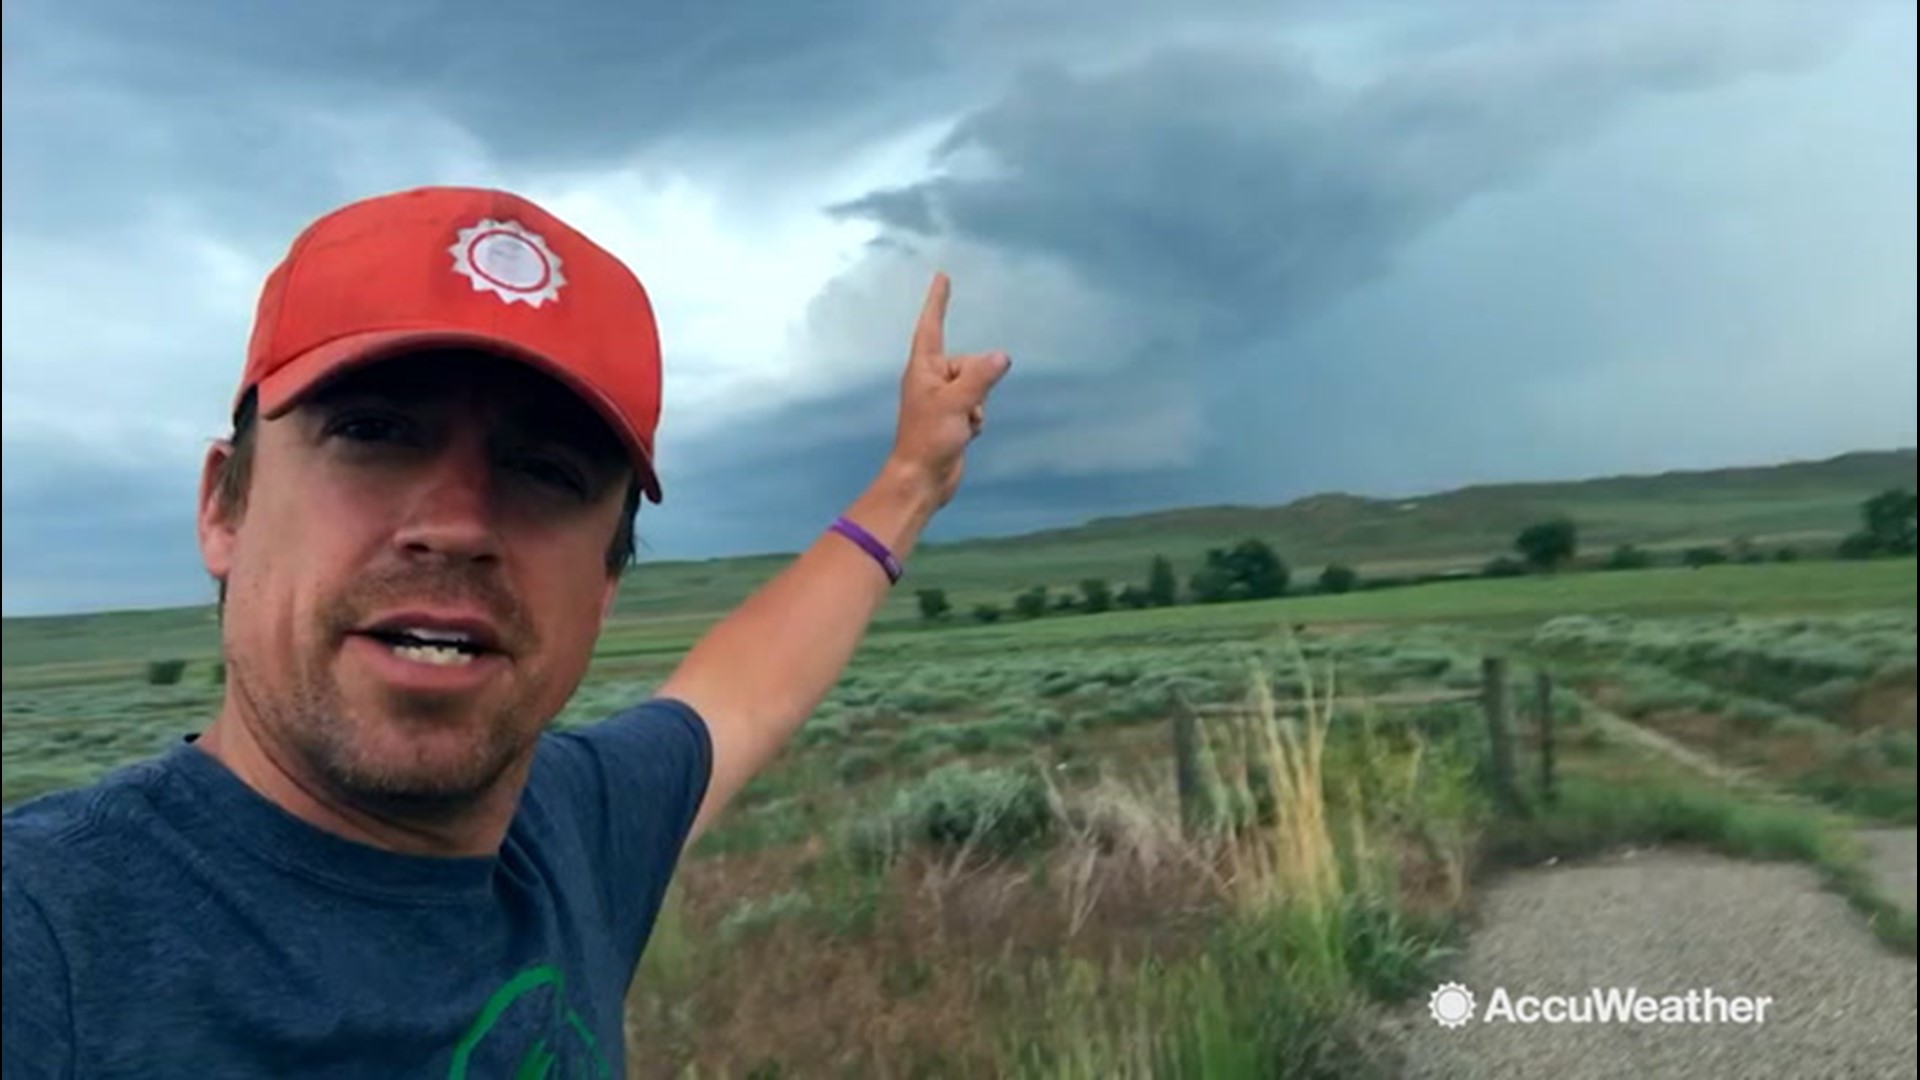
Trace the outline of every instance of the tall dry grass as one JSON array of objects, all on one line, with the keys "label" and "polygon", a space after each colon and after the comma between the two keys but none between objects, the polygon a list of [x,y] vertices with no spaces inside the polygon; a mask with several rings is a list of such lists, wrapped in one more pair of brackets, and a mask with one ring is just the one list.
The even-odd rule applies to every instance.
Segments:
[{"label": "tall dry grass", "polygon": [[[1332,671],[1317,675],[1299,660],[1296,697],[1281,701],[1263,672],[1256,671],[1244,708],[1207,719],[1200,742],[1208,807],[1196,831],[1192,815],[1147,792],[1107,788],[1079,807],[1080,828],[1068,834],[1074,873],[1066,894],[1090,911],[1104,875],[1179,870],[1205,880],[1219,918],[1214,932],[1198,955],[1171,963],[1153,957],[1129,967],[1085,962],[1039,965],[1022,1005],[1037,1022],[1013,1027],[1006,1041],[1005,1061],[1014,1073],[1050,1077],[1273,1076],[1357,1075],[1376,1065],[1353,1021],[1362,1000],[1410,990],[1445,950],[1445,930],[1407,917],[1400,909],[1397,857],[1407,838],[1392,832],[1393,813],[1370,814],[1363,791],[1412,799],[1423,783],[1424,742],[1366,747],[1368,755],[1340,758],[1380,776],[1329,774],[1328,742],[1336,724]],[[1456,866],[1442,875],[1450,880],[1465,876]]]}]

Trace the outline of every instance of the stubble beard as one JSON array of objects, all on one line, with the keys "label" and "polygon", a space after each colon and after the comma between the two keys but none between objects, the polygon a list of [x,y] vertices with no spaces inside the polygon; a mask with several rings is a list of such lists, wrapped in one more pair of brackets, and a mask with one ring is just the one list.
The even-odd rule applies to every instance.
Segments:
[{"label": "stubble beard", "polygon": [[[273,675],[255,672],[244,651],[230,650],[228,680],[275,756],[292,757],[279,765],[322,789],[318,794],[382,815],[427,820],[452,818],[487,799],[530,751],[545,723],[531,718],[542,697],[542,686],[523,682],[517,669],[504,699],[491,698],[479,703],[390,694],[369,686],[371,700],[356,700],[343,685],[337,664],[351,632],[365,624],[370,612],[411,599],[460,601],[482,605],[521,658],[538,654],[538,639],[523,608],[497,578],[445,568],[404,567],[363,574],[354,587],[325,605],[316,618],[317,637],[300,651],[283,687]],[[456,731],[465,738],[456,751],[447,751],[448,735]],[[435,745],[427,752],[422,735]]]},{"label": "stubble beard", "polygon": [[[246,664],[231,665],[228,677],[264,736],[296,760],[283,763],[323,789],[327,796],[380,815],[432,820],[453,817],[484,801],[527,751],[537,731],[524,734],[525,705],[513,702],[495,707],[480,718],[463,721],[418,709],[408,712],[404,703],[385,715],[351,705],[330,672],[303,672],[285,695],[260,694]],[[472,735],[458,754],[419,755],[383,753],[370,745],[398,733],[403,746],[409,729],[435,727],[460,722]]]}]

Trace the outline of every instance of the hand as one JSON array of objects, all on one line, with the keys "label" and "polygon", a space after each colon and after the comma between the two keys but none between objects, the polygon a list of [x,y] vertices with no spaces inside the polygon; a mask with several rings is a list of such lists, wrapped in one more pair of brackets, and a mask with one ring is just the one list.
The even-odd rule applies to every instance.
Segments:
[{"label": "hand", "polygon": [[898,468],[929,483],[936,508],[944,506],[956,492],[964,469],[964,451],[984,428],[986,399],[1012,365],[1004,351],[948,357],[945,350],[944,323],[951,285],[945,273],[935,273],[912,339],[909,359],[902,380],[898,426],[890,461]]}]

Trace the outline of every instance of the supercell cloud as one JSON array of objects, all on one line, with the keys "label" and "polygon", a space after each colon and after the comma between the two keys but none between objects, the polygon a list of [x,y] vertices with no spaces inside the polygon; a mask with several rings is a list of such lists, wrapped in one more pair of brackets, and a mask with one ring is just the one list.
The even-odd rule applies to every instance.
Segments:
[{"label": "supercell cloud", "polygon": [[191,541],[195,469],[237,374],[258,281],[305,221],[345,199],[420,183],[502,183],[538,197],[625,256],[653,290],[668,341],[664,506],[642,512],[652,559],[801,545],[864,481],[885,449],[905,337],[932,269],[954,273],[951,345],[1014,353],[961,497],[935,525],[936,538],[1019,529],[1183,502],[1271,502],[1331,488],[1387,494],[1487,480],[1755,462],[1914,442],[1914,9],[1899,3],[1457,4],[1205,3],[934,4],[844,0],[822,5],[571,5],[532,28],[521,5],[420,3],[264,9],[235,0],[167,12],[130,0],[85,8],[22,2],[5,12],[5,599],[7,614],[206,600]]}]

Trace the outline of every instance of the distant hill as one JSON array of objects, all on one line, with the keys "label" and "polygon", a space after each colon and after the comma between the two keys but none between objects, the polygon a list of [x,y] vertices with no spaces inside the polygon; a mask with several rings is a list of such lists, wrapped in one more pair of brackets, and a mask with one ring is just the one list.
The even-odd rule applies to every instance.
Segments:
[{"label": "distant hill", "polygon": [[1758,544],[1829,544],[1858,526],[1860,502],[1887,487],[1915,487],[1916,452],[1909,449],[1852,453],[1820,461],[1552,482],[1481,485],[1432,494],[1385,498],[1336,493],[1315,495],[1274,507],[1218,506],[1184,508],[1093,521],[1071,528],[929,546],[915,557],[917,580],[961,591],[1017,589],[1030,582],[1067,586],[1088,575],[1140,581],[1152,553],[1169,555],[1184,576],[1209,549],[1255,535],[1272,544],[1300,575],[1337,560],[1384,573],[1477,567],[1496,554],[1512,554],[1512,538],[1524,526],[1560,513],[1579,522],[1583,552],[1603,552],[1625,542],[1657,549],[1749,539]]},{"label": "distant hill", "polygon": [[1417,551],[1484,550],[1489,542],[1504,549],[1517,529],[1554,513],[1571,513],[1593,539],[1645,543],[1719,536],[1801,533],[1840,534],[1856,526],[1859,501],[1884,488],[1915,486],[1915,450],[1853,453],[1821,461],[1562,481],[1473,486],[1433,494],[1385,498],[1336,493],[1320,494],[1272,507],[1224,506],[1184,508],[1090,521],[1080,526],[944,545],[947,551],[1141,539],[1178,534],[1263,535],[1283,547],[1345,558],[1373,549],[1392,557],[1412,556]]},{"label": "distant hill", "polygon": [[[1513,535],[1525,525],[1562,512],[1579,522],[1583,552],[1602,553],[1623,542],[1659,549],[1748,538],[1769,546],[1830,544],[1857,526],[1859,503],[1883,489],[1915,486],[1916,452],[1911,449],[1852,453],[1821,461],[1556,482],[1486,485],[1389,499],[1331,492],[1271,507],[1219,506],[1172,509],[1020,535],[927,545],[915,553],[910,585],[948,588],[956,603],[1002,598],[1035,583],[1068,589],[1087,576],[1142,582],[1152,555],[1167,554],[1184,580],[1208,550],[1254,535],[1270,543],[1305,581],[1329,561],[1348,562],[1373,575],[1478,567],[1495,554],[1510,553]],[[5,663],[7,667],[136,652],[151,655],[212,655],[217,629],[210,608],[5,620]],[[641,564],[623,590],[620,613],[633,618],[723,612],[786,563],[787,555]],[[913,588],[904,588],[890,601],[889,615],[911,613]]]}]

